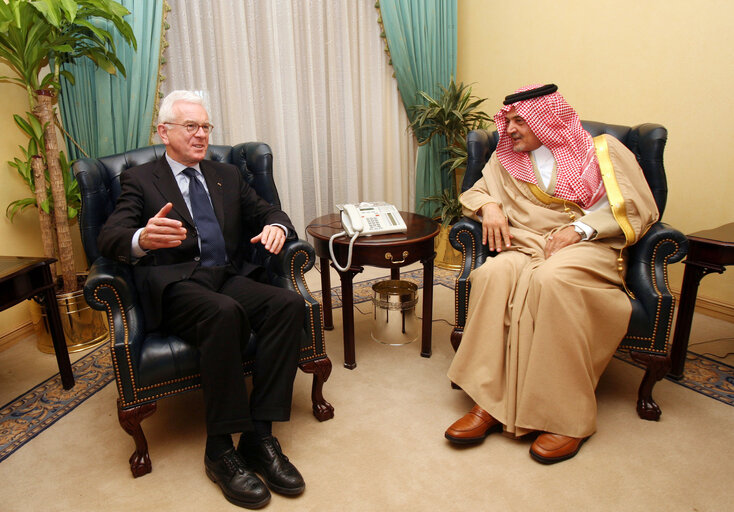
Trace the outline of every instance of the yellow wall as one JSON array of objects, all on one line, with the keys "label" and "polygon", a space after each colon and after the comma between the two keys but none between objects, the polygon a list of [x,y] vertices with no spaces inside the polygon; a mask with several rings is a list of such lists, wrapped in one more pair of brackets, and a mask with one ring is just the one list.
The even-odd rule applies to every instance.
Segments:
[{"label": "yellow wall", "polygon": [[[8,204],[14,200],[30,196],[30,191],[15,169],[10,167],[7,162],[22,155],[18,145],[27,145],[27,139],[13,121],[13,113],[23,115],[29,108],[27,95],[24,89],[12,84],[0,83],[0,241],[0,256],[43,256],[37,212],[29,210],[17,216],[12,224],[5,214]],[[0,313],[0,337],[12,332],[30,322],[27,301]],[[84,269],[84,264],[78,228],[75,223],[72,227],[77,268]],[[12,74],[4,64],[0,64],[0,77]]]},{"label": "yellow wall", "polygon": [[[0,246],[0,255],[29,256],[38,256],[42,255],[38,217],[35,213],[25,213],[17,217],[13,223],[5,216],[5,211],[9,203],[16,199],[27,197],[31,194],[29,189],[18,175],[16,170],[10,167],[6,162],[22,155],[17,146],[27,144],[27,139],[15,125],[12,116],[17,113],[22,115],[28,108],[28,100],[25,91],[18,86],[2,83],[0,87],[0,237],[3,242]],[[30,320],[26,302],[21,304],[0,313],[0,337],[13,331]],[[4,64],[0,64],[0,75],[10,75],[9,69]]]},{"label": "yellow wall", "polygon": [[[664,125],[669,131],[665,155],[669,194],[664,220],[686,234],[734,221],[734,161],[731,150],[734,137],[734,33],[730,22],[734,17],[734,2],[723,0],[692,2],[685,0],[625,0],[589,2],[585,0],[526,0],[522,2],[459,0],[458,23],[458,79],[473,86],[474,95],[487,98],[484,109],[492,115],[499,109],[503,98],[520,86],[533,83],[554,83],[582,118],[626,125],[654,122]],[[726,307],[734,308],[734,268],[722,275],[703,278],[698,296]],[[676,290],[680,289],[683,265],[675,264],[671,270],[670,285]]]}]

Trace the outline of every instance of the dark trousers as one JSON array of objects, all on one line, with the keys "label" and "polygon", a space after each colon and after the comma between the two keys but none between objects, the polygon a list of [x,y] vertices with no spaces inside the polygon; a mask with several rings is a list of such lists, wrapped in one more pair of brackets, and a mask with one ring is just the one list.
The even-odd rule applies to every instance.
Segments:
[{"label": "dark trousers", "polygon": [[[213,435],[248,431],[253,429],[252,420],[287,421],[290,415],[293,384],[297,367],[305,313],[305,305],[302,297],[294,292],[238,275],[231,267],[199,267],[189,280],[174,283],[166,288],[163,298],[163,327],[168,331],[198,346],[200,353],[201,382],[205,401],[207,433]],[[248,402],[243,366],[242,350],[247,344],[252,330],[257,333],[257,339],[251,398]]]}]

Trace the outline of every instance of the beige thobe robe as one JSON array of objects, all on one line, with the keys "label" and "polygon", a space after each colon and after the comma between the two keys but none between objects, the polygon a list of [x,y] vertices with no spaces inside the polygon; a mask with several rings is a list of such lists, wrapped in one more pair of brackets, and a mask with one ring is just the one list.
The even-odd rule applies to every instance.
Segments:
[{"label": "beige thobe robe", "polygon": [[[546,204],[534,195],[527,183],[515,180],[501,165],[495,153],[485,167],[482,178],[460,197],[466,215],[476,218],[476,211],[489,202],[496,202],[507,216],[512,236],[511,248],[505,248],[470,274],[471,291],[466,325],[461,344],[449,369],[448,376],[505,427],[506,432],[519,436],[535,430],[585,438],[596,431],[596,385],[627,329],[631,311],[630,301],[623,289],[617,263],[625,238],[609,207],[584,214],[580,207],[571,202]],[[657,208],[644,176],[633,154],[616,139],[606,136],[617,181],[625,201],[626,215],[638,240],[658,218]],[[546,260],[544,250],[548,236],[572,223],[571,215],[596,230],[594,238],[565,247]]]}]

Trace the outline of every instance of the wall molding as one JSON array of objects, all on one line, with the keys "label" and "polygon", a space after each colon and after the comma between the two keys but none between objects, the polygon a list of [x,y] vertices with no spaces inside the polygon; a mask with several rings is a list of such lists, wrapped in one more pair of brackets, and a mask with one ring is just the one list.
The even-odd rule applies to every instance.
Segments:
[{"label": "wall molding", "polygon": [[[730,322],[734,323],[734,305],[703,295],[698,294],[696,299],[695,312]],[[671,292],[675,295],[677,303],[679,305],[680,297],[680,290],[678,290],[671,288]]]},{"label": "wall molding", "polygon": [[34,334],[35,330],[32,322],[28,321],[17,328],[9,332],[4,335],[0,336],[0,352],[8,348],[23,339]]}]

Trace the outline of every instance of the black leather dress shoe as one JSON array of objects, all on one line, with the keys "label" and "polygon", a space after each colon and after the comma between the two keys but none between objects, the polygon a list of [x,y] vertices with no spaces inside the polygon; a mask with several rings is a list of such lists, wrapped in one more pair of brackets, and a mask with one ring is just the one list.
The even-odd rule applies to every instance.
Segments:
[{"label": "black leather dress shoe", "polygon": [[236,505],[251,509],[256,509],[264,506],[271,500],[271,495],[268,489],[256,474],[247,468],[237,451],[232,447],[220,457],[213,460],[205,455],[205,470],[208,477],[220,486],[226,499]]},{"label": "black leather dress shoe", "polygon": [[301,474],[283,453],[278,440],[272,436],[261,438],[254,436],[242,436],[239,443],[237,450],[248,466],[252,468],[263,477],[268,487],[275,492],[287,495],[296,495],[302,493],[305,488],[305,483]]}]

